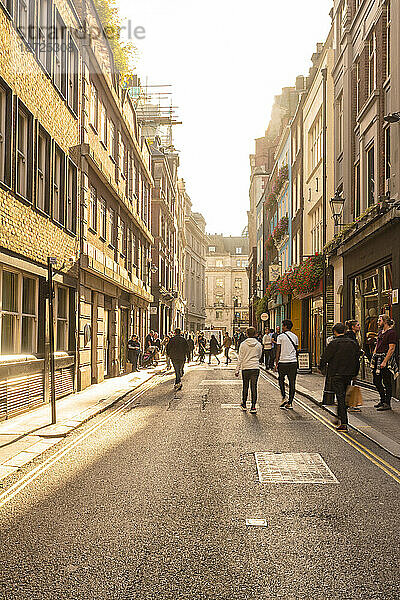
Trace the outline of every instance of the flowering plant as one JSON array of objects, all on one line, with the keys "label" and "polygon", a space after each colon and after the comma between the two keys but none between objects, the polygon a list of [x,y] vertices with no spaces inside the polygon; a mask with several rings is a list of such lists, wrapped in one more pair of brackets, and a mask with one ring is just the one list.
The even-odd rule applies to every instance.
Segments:
[{"label": "flowering plant", "polygon": [[269,235],[266,241],[266,245],[267,249],[272,249],[274,246],[274,239],[272,235]]},{"label": "flowering plant", "polygon": [[294,290],[294,279],[296,275],[298,267],[289,269],[283,276],[281,276],[277,282],[278,289],[281,294],[286,295],[290,295]]},{"label": "flowering plant", "polygon": [[317,253],[313,256],[309,257],[293,272],[292,281],[294,290],[299,293],[310,293],[314,291],[318,285],[324,272],[325,256],[322,254]]},{"label": "flowering plant", "polygon": [[289,172],[288,165],[283,165],[280,169],[273,182],[272,183],[271,190],[267,197],[265,204],[267,208],[272,208],[276,204],[277,200],[282,188],[286,181],[288,181],[289,176]]},{"label": "flowering plant", "polygon": [[278,242],[284,237],[288,230],[289,222],[289,217],[285,216],[281,218],[281,219],[275,227],[273,231],[272,236],[276,243],[277,242]]},{"label": "flowering plant", "polygon": [[272,282],[271,281],[267,287],[265,296],[268,300],[270,298],[279,292],[278,287],[278,282],[276,281]]}]

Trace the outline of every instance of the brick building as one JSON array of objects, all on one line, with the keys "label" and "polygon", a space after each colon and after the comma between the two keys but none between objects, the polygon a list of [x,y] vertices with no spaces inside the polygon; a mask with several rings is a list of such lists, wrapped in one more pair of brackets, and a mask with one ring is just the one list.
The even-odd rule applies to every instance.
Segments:
[{"label": "brick building", "polygon": [[[47,262],[49,257],[56,259],[54,328],[56,341],[55,378],[57,398],[74,390],[76,380],[75,343],[77,331],[77,261],[79,252],[78,233],[78,191],[80,183],[77,150],[80,140],[80,57],[73,34],[80,24],[72,4],[57,1],[20,3],[7,0],[0,3],[0,308],[0,419],[28,409],[48,400],[49,359],[48,334]],[[50,26],[56,34],[53,43],[45,43]],[[36,22],[39,27],[28,27]]]}]

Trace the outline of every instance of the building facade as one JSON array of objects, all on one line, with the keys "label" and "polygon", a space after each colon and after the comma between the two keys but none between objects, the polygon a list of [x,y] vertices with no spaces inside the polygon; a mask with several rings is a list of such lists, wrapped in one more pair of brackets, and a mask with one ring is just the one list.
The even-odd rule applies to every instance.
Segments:
[{"label": "building facade", "polygon": [[361,377],[367,380],[372,379],[368,363],[376,339],[378,314],[385,313],[391,315],[398,324],[400,316],[398,290],[400,286],[400,271],[399,148],[399,124],[386,122],[384,116],[399,110],[399,2],[388,1],[360,2],[345,2],[334,1],[333,19],[335,40],[335,50],[333,71],[335,104],[335,189],[345,202],[341,221],[343,225],[329,247],[330,262],[341,265],[340,276],[335,278],[335,293],[342,296],[343,318],[357,318],[361,325],[361,341],[365,354]]},{"label": "building facade", "polygon": [[152,249],[152,285],[153,301],[150,308],[150,323],[151,329],[157,332],[162,337],[168,333],[175,326],[174,309],[174,298],[177,298],[175,261],[176,257],[176,212],[177,190],[177,170],[179,162],[178,155],[174,152],[168,152],[161,147],[161,140],[156,136],[151,143],[152,170],[155,185],[152,196],[152,233],[154,237],[154,245]]},{"label": "building facade", "polygon": [[196,332],[204,329],[206,320],[205,301],[205,287],[206,253],[207,241],[205,231],[206,223],[204,218],[200,213],[192,211],[192,203],[189,196],[186,191],[183,181],[180,181],[180,188],[184,199],[185,207],[185,283],[186,319],[185,326],[187,331]]},{"label": "building facade", "polygon": [[209,235],[207,240],[208,246],[206,260],[206,329],[217,329],[232,334],[236,332],[245,330],[249,324],[249,298],[248,259],[249,241],[248,237],[227,237],[215,234]]},{"label": "building facade", "polygon": [[[76,389],[77,362],[75,353],[77,329],[79,232],[78,190],[80,185],[79,160],[80,127],[81,59],[74,32],[81,26],[72,5],[56,1],[47,2],[45,11],[42,2],[28,2],[19,11],[20,3],[9,0],[0,4],[0,317],[0,420],[49,400],[49,296],[47,282],[47,265],[50,258],[56,271],[54,296],[55,364],[56,397],[60,397]],[[46,35],[51,26],[60,45],[39,43],[41,34]],[[39,26],[32,29],[29,25],[37,22]],[[65,45],[69,46],[68,58],[64,49]]]},{"label": "building facade", "polygon": [[[148,307],[152,299],[150,291],[150,273],[152,236],[150,232],[152,175],[149,148],[142,138],[133,103],[121,86],[107,38],[92,36],[88,45],[84,39],[81,44],[83,64],[82,99],[82,143],[80,150],[82,178],[81,193],[80,270],[78,315],[79,321],[78,354],[79,358],[78,385],[80,389],[127,371],[127,342],[133,332],[143,339],[148,327]],[[78,6],[80,19],[90,27],[101,27],[101,22],[92,1]]]}]

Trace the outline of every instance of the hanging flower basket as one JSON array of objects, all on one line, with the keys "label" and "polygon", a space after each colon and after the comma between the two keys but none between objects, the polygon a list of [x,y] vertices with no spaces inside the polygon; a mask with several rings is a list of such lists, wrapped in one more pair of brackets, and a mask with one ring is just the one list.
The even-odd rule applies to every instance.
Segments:
[{"label": "hanging flower basket", "polygon": [[265,205],[268,209],[273,208],[276,203],[283,186],[288,180],[289,176],[289,172],[288,165],[283,165],[274,179],[271,186],[271,190],[266,199]]},{"label": "hanging flower basket", "polygon": [[276,243],[280,243],[279,242],[287,233],[288,232],[289,220],[287,216],[281,218],[281,219],[276,226],[273,231],[272,236]]},{"label": "hanging flower basket", "polygon": [[324,269],[325,258],[323,254],[316,253],[315,255],[308,258],[296,269],[292,276],[293,288],[297,293],[312,293],[317,287],[323,275]]}]

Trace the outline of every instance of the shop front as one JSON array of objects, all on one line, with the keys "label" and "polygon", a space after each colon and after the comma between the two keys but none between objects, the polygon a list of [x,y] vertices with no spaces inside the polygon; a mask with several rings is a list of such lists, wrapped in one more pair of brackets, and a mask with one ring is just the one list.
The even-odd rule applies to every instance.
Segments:
[{"label": "shop front", "polygon": [[[398,300],[400,283],[400,223],[396,221],[387,227],[380,229],[374,234],[362,239],[359,243],[352,246],[343,248],[345,307],[345,319],[357,319],[360,323],[361,329],[359,341],[364,352],[364,356],[359,377],[368,383],[372,383],[372,376],[369,364],[375,345],[378,332],[378,318],[380,314],[388,314],[395,322],[395,326],[399,334],[400,305]],[[397,397],[399,397],[399,384],[397,384]]]}]

